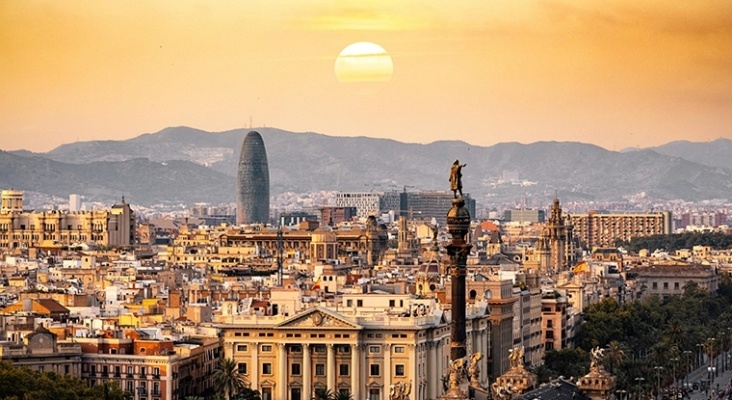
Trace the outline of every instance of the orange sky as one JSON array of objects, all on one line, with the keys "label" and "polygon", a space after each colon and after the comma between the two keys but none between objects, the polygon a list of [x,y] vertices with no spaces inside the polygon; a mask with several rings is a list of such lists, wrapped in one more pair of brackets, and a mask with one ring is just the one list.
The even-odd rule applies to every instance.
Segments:
[{"label": "orange sky", "polygon": [[[214,132],[248,126],[250,122],[295,131],[313,131],[331,135],[384,137],[413,143],[457,138],[480,146],[509,141],[528,143],[543,140],[589,142],[615,151],[628,146],[650,146],[681,139],[703,141],[732,136],[732,2],[728,0],[690,1],[583,0],[529,1],[518,0],[320,1],[249,0],[245,1],[66,1],[0,0],[0,149],[50,150],[58,145],[78,140],[123,139],[181,124]],[[335,58],[344,47],[359,40],[378,43],[393,57],[393,78],[376,94],[358,95],[341,86],[333,72]]]}]

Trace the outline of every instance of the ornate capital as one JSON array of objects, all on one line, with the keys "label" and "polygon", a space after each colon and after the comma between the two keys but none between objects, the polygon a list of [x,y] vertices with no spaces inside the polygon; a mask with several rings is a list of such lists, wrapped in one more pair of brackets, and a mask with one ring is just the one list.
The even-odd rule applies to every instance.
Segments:
[{"label": "ornate capital", "polygon": [[391,347],[392,345],[388,343],[387,344],[383,344],[382,346],[385,352],[389,352],[391,349]]},{"label": "ornate capital", "polygon": [[283,343],[277,343],[276,345],[278,349],[279,350],[283,350],[285,348],[285,344]]}]

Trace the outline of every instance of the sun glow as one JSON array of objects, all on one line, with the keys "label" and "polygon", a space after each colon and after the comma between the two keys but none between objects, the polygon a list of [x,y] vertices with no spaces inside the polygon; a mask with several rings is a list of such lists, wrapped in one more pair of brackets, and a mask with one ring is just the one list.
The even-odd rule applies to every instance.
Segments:
[{"label": "sun glow", "polygon": [[356,93],[363,94],[375,93],[384,87],[391,79],[393,72],[393,63],[391,58],[384,48],[376,44],[369,42],[358,42],[350,45],[343,49],[338,56],[335,62],[335,74],[339,82]]}]

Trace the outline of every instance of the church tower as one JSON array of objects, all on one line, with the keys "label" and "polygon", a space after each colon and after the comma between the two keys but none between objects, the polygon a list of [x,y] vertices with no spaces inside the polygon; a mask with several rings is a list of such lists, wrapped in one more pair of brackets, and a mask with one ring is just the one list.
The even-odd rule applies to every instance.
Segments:
[{"label": "church tower", "polygon": [[567,264],[566,253],[568,238],[567,226],[562,215],[562,210],[558,198],[555,197],[550,213],[549,221],[546,225],[546,234],[547,234],[550,256],[548,268],[557,271],[563,271],[569,268]]}]

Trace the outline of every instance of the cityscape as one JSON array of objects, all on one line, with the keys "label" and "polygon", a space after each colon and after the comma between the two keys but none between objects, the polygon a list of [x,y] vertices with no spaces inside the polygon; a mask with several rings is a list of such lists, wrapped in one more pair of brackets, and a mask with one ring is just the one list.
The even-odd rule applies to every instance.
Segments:
[{"label": "cityscape", "polygon": [[0,105],[0,399],[229,400],[720,400],[732,397],[732,190],[729,99],[732,8],[721,0],[702,4],[633,4],[624,1],[479,3],[458,0],[454,3],[244,2],[75,3],[65,1],[0,4],[0,35],[9,45],[0,85],[13,100]]}]

